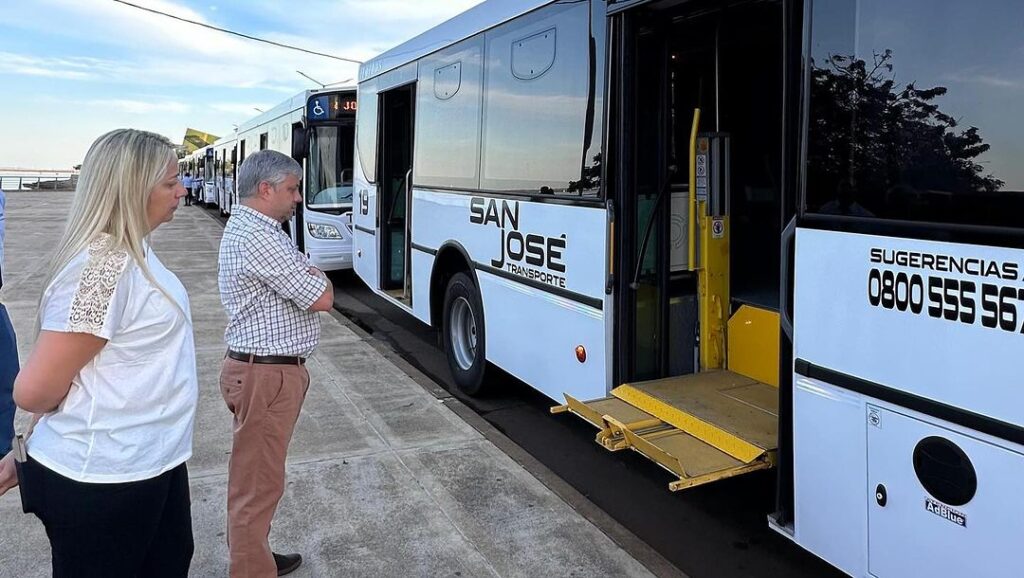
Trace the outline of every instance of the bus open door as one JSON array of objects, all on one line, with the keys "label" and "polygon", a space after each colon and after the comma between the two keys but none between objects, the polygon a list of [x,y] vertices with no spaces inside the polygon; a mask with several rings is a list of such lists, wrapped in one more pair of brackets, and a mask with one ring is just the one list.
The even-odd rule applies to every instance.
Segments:
[{"label": "bus open door", "polygon": [[608,152],[615,169],[616,235],[615,387],[605,399],[585,402],[567,397],[566,408],[601,429],[597,440],[610,450],[633,448],[678,476],[669,488],[678,490],[769,467],[776,462],[778,419],[779,299],[779,247],[782,225],[781,157],[783,92],[782,1],[712,3],[664,2],[609,8],[614,41],[611,111],[613,132]]},{"label": "bus open door", "polygon": [[413,170],[414,119],[415,84],[407,84],[381,93],[380,97],[381,123],[381,134],[379,154],[381,177],[378,198],[380,277],[381,289],[407,305],[411,305],[409,258],[411,246],[411,202]]}]

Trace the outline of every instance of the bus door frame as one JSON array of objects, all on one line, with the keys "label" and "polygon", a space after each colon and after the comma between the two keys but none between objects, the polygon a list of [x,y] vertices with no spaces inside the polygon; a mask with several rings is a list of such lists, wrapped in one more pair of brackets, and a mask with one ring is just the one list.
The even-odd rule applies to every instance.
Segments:
[{"label": "bus door frame", "polygon": [[[378,185],[376,220],[376,226],[378,241],[378,282],[380,290],[387,293],[399,287],[388,287],[389,275],[392,264],[393,249],[391,241],[392,232],[387,218],[382,216],[387,208],[392,213],[400,192],[405,195],[405,206],[403,243],[404,247],[402,268],[403,272],[402,291],[398,299],[411,306],[411,264],[410,253],[412,245],[412,200],[415,148],[417,80],[381,89],[378,93],[378,161],[377,177]],[[391,144],[386,124],[390,116],[386,106],[388,97],[401,91],[409,92],[409,114],[407,119],[408,125],[409,164],[402,183],[403,191],[385,191],[386,179],[390,178],[386,149]],[[385,192],[392,194],[392,200],[385,199]]]},{"label": "bus door frame", "polygon": [[304,222],[304,213],[307,200],[307,189],[309,185],[306,178],[307,162],[309,147],[310,129],[307,129],[305,120],[291,124],[291,157],[302,166],[301,184],[300,189],[303,198],[301,203],[296,204],[294,216],[295,228],[294,240],[299,251],[304,253],[306,244],[306,237],[309,233]]}]

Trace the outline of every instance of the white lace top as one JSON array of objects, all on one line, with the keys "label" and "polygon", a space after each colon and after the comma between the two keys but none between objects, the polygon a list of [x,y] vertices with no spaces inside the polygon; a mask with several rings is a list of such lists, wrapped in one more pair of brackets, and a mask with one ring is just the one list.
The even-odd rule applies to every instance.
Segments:
[{"label": "white lace top", "polygon": [[47,331],[88,333],[107,339],[107,343],[73,380],[70,391],[57,410],[41,418],[28,442],[29,454],[45,467],[74,480],[93,483],[118,483],[150,479],[181,464],[191,456],[194,418],[198,392],[193,334],[188,297],[178,278],[165,268],[153,252],[148,250],[147,265],[154,278],[177,302],[177,306],[145,278],[141,269],[125,251],[110,251],[110,238],[104,235],[77,256],[57,275],[44,294],[41,307],[41,329]]}]

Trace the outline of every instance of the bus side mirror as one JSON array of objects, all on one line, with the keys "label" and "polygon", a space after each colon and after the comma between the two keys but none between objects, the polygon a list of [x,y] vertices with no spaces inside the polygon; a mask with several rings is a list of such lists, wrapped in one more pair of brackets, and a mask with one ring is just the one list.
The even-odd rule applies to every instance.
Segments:
[{"label": "bus side mirror", "polygon": [[300,162],[304,160],[308,155],[309,150],[307,130],[297,123],[292,126],[292,158]]}]

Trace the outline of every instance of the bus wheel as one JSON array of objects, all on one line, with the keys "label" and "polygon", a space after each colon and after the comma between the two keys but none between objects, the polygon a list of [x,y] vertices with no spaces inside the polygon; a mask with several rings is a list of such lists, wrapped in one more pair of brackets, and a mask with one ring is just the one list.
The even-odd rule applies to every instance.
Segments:
[{"label": "bus wheel", "polygon": [[484,392],[484,380],[486,367],[484,322],[481,302],[477,288],[469,276],[464,273],[457,273],[452,277],[447,286],[444,303],[443,316],[443,339],[447,360],[456,385],[468,395],[478,395]]}]

